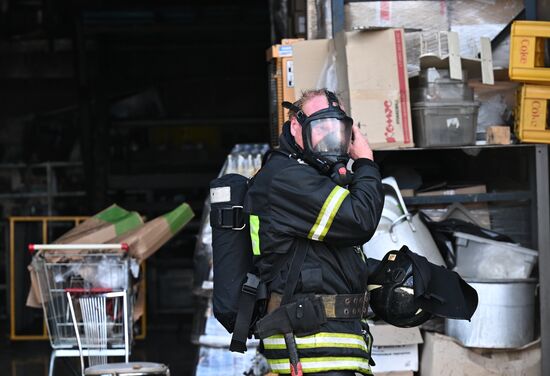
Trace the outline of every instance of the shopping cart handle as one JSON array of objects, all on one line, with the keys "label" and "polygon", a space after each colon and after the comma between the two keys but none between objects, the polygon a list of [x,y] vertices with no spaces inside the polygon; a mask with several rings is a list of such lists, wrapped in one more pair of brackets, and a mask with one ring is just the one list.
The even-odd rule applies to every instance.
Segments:
[{"label": "shopping cart handle", "polygon": [[28,247],[30,253],[33,254],[37,250],[122,250],[128,252],[130,246],[126,243],[119,243],[115,244],[29,244]]}]

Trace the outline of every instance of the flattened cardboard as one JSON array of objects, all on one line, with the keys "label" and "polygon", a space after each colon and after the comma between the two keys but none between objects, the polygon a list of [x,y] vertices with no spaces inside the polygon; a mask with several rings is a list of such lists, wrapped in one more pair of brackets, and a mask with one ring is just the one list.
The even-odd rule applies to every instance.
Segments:
[{"label": "flattened cardboard", "polygon": [[[116,236],[124,233],[142,225],[143,221],[142,217],[136,212],[130,212],[122,208],[114,204],[78,225],[73,228],[52,243],[57,244],[82,244],[105,243]],[[38,278],[32,264],[28,266],[31,283],[31,287],[26,300],[26,306],[34,308],[42,308],[42,297],[38,285]]]},{"label": "flattened cardboard", "polygon": [[318,39],[299,42],[294,45],[294,61],[295,83],[295,92],[298,97],[304,91],[318,88],[319,80],[327,61],[334,49],[333,41],[328,39]]},{"label": "flattened cardboard", "polygon": [[369,329],[373,337],[374,346],[388,346],[405,345],[418,344],[423,342],[422,336],[418,327],[408,328],[400,328],[387,324],[383,324],[379,325],[370,325]]},{"label": "flattened cardboard", "polygon": [[140,262],[145,260],[157,251],[163,245],[175,235],[194,217],[194,213],[188,204],[184,203],[172,211],[147,222],[143,225],[109,241],[113,243],[126,243],[129,247],[129,254],[134,258]]},{"label": "flattened cardboard", "polygon": [[[356,123],[362,124],[361,131],[368,139],[372,149],[390,149],[413,146],[407,67],[404,38],[404,33],[402,29],[389,29],[374,31],[357,31],[339,34],[336,38],[337,64],[337,69],[343,72],[338,76],[339,84],[343,91],[349,93],[349,110]],[[347,70],[347,80],[341,79],[344,75]],[[342,53],[345,45],[345,55]]]}]

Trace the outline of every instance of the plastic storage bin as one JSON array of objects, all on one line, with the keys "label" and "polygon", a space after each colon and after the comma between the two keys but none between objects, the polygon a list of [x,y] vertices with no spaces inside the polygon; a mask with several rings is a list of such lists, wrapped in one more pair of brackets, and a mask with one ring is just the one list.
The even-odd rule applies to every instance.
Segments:
[{"label": "plastic storage bin", "polygon": [[550,98],[550,86],[534,85],[524,84],[518,91],[515,121],[515,134],[521,141],[528,142],[550,143],[550,129],[548,129],[549,121],[548,117]]},{"label": "plastic storage bin", "polygon": [[435,101],[444,102],[456,102],[473,101],[474,96],[473,91],[467,84],[467,71],[463,71],[463,80],[459,80],[451,79],[448,70],[429,68],[420,71],[418,81],[418,87],[411,90],[411,102],[431,102]]},{"label": "plastic storage bin", "polygon": [[496,279],[524,279],[529,277],[537,260],[538,252],[512,243],[496,241],[464,233],[456,232],[454,235],[456,239],[456,265],[455,269],[461,276],[469,278]]},{"label": "plastic storage bin", "polygon": [[473,145],[475,142],[477,119],[477,115],[479,106],[478,102],[467,101],[469,102],[418,102],[412,104],[413,130],[415,144],[420,147],[449,146]]},{"label": "plastic storage bin", "polygon": [[509,73],[510,79],[518,81],[549,84],[550,82],[550,67],[546,67],[544,59],[546,38],[550,38],[550,22],[534,21],[515,21],[512,25],[511,31]]},{"label": "plastic storage bin", "polygon": [[435,102],[433,101],[442,102],[455,102],[473,101],[474,97],[473,90],[465,84],[459,83],[449,83],[447,84],[428,84],[425,86],[416,88],[411,90],[411,102]]}]

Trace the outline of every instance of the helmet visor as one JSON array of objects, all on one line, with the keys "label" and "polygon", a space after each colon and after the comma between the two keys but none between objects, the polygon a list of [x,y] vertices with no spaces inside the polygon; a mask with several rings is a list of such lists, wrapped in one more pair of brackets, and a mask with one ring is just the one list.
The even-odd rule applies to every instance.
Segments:
[{"label": "helmet visor", "polygon": [[347,155],[351,139],[351,124],[348,122],[334,118],[326,118],[322,119],[317,119],[307,123],[306,143],[308,147],[313,153],[325,156],[331,156],[335,157]]}]

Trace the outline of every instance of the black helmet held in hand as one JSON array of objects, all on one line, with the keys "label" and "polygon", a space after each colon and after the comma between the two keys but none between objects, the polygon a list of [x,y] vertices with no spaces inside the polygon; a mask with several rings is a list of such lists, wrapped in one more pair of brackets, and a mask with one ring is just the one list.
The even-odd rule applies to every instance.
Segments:
[{"label": "black helmet held in hand", "polygon": [[413,264],[411,259],[404,252],[398,251],[390,251],[384,257],[373,274],[369,275],[369,282],[368,289],[370,293],[370,306],[376,315],[388,323],[398,327],[412,327],[420,325],[431,318],[431,314],[423,310],[415,299],[414,290]]},{"label": "black helmet held in hand", "polygon": [[400,327],[409,327],[421,325],[433,315],[448,318],[470,320],[478,305],[478,296],[476,290],[466,283],[458,274],[443,267],[429,262],[426,258],[415,253],[404,246],[398,251],[391,251],[386,254],[373,273],[369,275],[368,289],[370,293],[370,304],[373,311],[382,319],[390,324]]}]

